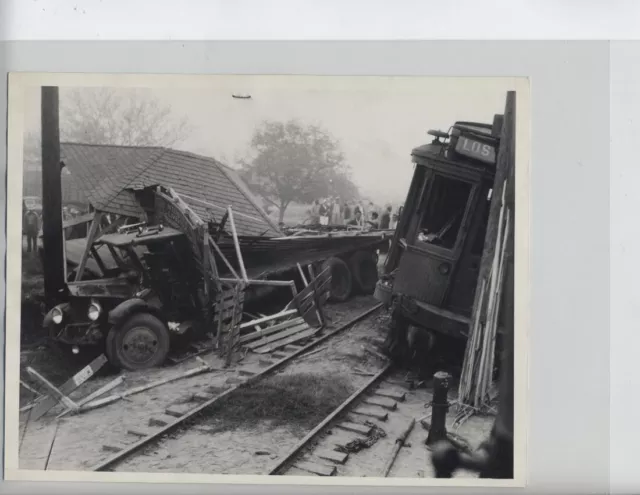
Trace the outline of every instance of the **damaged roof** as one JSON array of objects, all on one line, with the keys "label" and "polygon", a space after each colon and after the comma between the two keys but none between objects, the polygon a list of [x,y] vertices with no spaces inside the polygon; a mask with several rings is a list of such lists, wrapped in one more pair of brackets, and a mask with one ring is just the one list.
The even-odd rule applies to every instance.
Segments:
[{"label": "damaged roof", "polygon": [[211,158],[163,147],[139,147],[74,143],[61,143],[61,160],[76,179],[94,208],[112,213],[143,217],[144,213],[134,197],[133,189],[157,185],[170,187],[204,220],[211,219],[220,220],[229,205],[234,210],[234,218],[239,235],[263,235],[271,237],[280,235],[277,225],[270,219],[235,171]]}]

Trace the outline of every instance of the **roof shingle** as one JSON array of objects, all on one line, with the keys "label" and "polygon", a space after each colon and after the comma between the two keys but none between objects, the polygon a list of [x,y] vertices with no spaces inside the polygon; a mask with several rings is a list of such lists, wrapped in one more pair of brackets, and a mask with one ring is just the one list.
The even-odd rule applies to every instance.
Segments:
[{"label": "roof shingle", "polygon": [[230,205],[234,212],[234,218],[239,235],[261,235],[272,236],[279,235],[278,228],[269,218],[237,174],[214,159],[172,149],[156,147],[134,147],[61,143],[61,154],[63,163],[77,179],[89,201],[95,208],[114,213],[143,217],[143,212],[130,189],[158,184],[173,188],[194,210],[202,219],[208,219],[212,215],[219,220]]}]

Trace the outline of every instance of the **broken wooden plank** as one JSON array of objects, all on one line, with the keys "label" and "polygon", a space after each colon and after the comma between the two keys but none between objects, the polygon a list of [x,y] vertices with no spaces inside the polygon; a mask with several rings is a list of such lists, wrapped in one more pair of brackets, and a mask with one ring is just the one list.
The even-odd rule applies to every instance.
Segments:
[{"label": "broken wooden plank", "polygon": [[366,436],[370,434],[373,427],[362,424],[350,422],[345,421],[338,424],[337,427],[342,429],[348,431],[361,434]]},{"label": "broken wooden plank", "polygon": [[370,397],[365,399],[364,401],[366,404],[378,406],[389,410],[394,411],[397,409],[397,402],[390,399],[385,398],[381,397],[377,397],[373,396],[375,397]]},{"label": "broken wooden plank", "polygon": [[401,402],[405,401],[406,397],[406,393],[401,391],[385,390],[375,390],[374,395],[392,399],[396,401]]},{"label": "broken wooden plank", "polygon": [[263,346],[282,339],[303,331],[309,328],[307,324],[304,322],[291,328],[289,328],[283,331],[256,341],[246,345],[245,347],[252,350]]},{"label": "broken wooden plank", "polygon": [[[103,366],[107,363],[106,355],[102,354],[81,370],[61,386],[59,388],[60,392],[66,395],[68,395],[90,378]],[[53,397],[47,396],[35,406],[30,414],[32,420],[37,420],[45,414],[58,403],[57,399]]]},{"label": "broken wooden plank", "polygon": [[377,419],[381,421],[386,421],[388,418],[388,413],[374,408],[360,407],[352,411],[352,413],[363,416],[371,417]]},{"label": "broken wooden plank", "polygon": [[281,323],[266,327],[261,330],[244,335],[239,339],[239,343],[243,343],[252,341],[257,339],[294,326],[304,323],[304,319],[300,317],[298,318],[292,319]]},{"label": "broken wooden plank", "polygon": [[328,450],[323,450],[313,453],[321,459],[330,461],[339,464],[344,464],[347,460],[350,454],[335,451],[326,449]]},{"label": "broken wooden plank", "polygon": [[321,476],[333,476],[336,474],[337,470],[336,466],[328,466],[320,464],[313,462],[305,461],[295,463],[294,467],[302,470],[308,472]]},{"label": "broken wooden plank", "polygon": [[289,356],[288,355],[287,353],[281,352],[278,351],[271,354],[272,357],[279,360],[283,359]]},{"label": "broken wooden plank", "polygon": [[79,411],[84,405],[117,387],[124,381],[124,376],[121,375],[99,389],[85,397],[76,403],[78,409],[74,410],[68,409],[61,413],[57,418],[61,418],[70,413]]},{"label": "broken wooden plank", "polygon": [[128,390],[120,394],[110,396],[87,403],[80,408],[80,412],[84,412],[90,410],[107,405],[122,399],[174,381],[181,379],[191,377],[205,372],[214,371],[207,365],[196,368],[194,368],[183,373],[176,375]]},{"label": "broken wooden plank", "polygon": [[266,316],[257,320],[250,321],[242,324],[240,326],[241,329],[249,328],[259,324],[265,323],[273,320],[287,316],[293,315],[298,313],[297,309],[288,310],[273,314],[273,315]]},{"label": "broken wooden plank", "polygon": [[37,398],[41,396],[40,392],[39,392],[22,380],[20,380],[20,385],[26,389],[27,390],[33,393],[36,397]]},{"label": "broken wooden plank", "polygon": [[284,339],[274,342],[263,347],[252,350],[259,354],[267,353],[272,351],[289,345],[292,343],[304,340],[316,334],[319,331],[316,329],[311,329],[296,334]]},{"label": "broken wooden plank", "polygon": [[31,367],[27,367],[26,372],[33,378],[40,382],[43,387],[48,391],[49,395],[55,397],[59,401],[63,403],[66,407],[73,410],[77,410],[78,406],[60,390],[52,384],[35,370]]}]

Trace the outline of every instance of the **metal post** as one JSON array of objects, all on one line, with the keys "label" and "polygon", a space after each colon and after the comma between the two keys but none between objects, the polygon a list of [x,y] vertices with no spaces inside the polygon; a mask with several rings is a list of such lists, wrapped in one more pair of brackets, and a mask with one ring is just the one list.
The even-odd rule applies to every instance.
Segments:
[{"label": "metal post", "polygon": [[42,161],[42,187],[43,209],[42,213],[43,225],[43,263],[45,295],[48,308],[58,303],[65,288],[65,275],[66,261],[64,255],[64,245],[61,194],[61,169],[59,131],[59,100],[57,87],[42,87],[41,92]]},{"label": "metal post", "polygon": [[426,441],[426,445],[432,445],[439,441],[447,440],[446,420],[446,416],[449,407],[448,400],[448,396],[450,375],[445,372],[438,372],[434,374],[434,391],[432,405],[432,421],[428,436]]}]

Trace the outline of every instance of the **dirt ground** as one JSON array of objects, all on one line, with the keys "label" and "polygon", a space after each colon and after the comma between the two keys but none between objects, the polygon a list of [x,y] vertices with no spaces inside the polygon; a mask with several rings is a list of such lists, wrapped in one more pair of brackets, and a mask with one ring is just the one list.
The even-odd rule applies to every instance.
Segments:
[{"label": "dirt ground", "polygon": [[[194,393],[212,387],[224,387],[226,380],[236,372],[233,368],[222,371],[214,371],[160,386],[105,407],[57,421],[56,416],[64,409],[59,404],[37,421],[31,420],[28,413],[21,414],[20,469],[43,469],[54,437],[48,469],[65,470],[86,470],[108,457],[102,446],[126,439],[128,430],[144,428],[150,416],[161,416],[169,405],[187,401]],[[263,474],[281,456],[288,452],[312,427],[308,422],[283,422],[281,418],[229,418],[223,414],[201,417],[194,426],[180,431],[119,466],[118,471],[235,474]],[[386,333],[389,318],[384,310],[380,310],[343,333],[318,346],[318,351],[297,360],[275,376],[315,378],[322,380],[340,379],[345,385],[336,399],[344,400],[387,363],[379,349]],[[412,392],[386,422],[378,424],[388,434],[370,448],[350,456],[348,462],[337,470],[339,476],[377,476],[397,437],[410,419],[425,416],[431,398],[429,389],[420,389]],[[70,360],[56,355],[32,337],[24,340],[20,368],[31,366],[59,386],[91,360],[89,355]],[[433,477],[428,451],[424,444],[427,432],[417,423],[408,440],[411,446],[402,449],[389,476]],[[138,373],[126,372],[123,384],[108,394],[120,393],[128,389],[179,374],[203,364],[194,358],[180,364]],[[339,327],[377,302],[370,296],[362,296],[345,303],[328,305],[327,311],[330,321],[329,329]],[[475,446],[487,437],[494,418],[472,417],[456,432]],[[116,375],[104,369],[69,396],[76,401],[115,379]],[[26,259],[26,286],[32,292],[38,292],[37,261],[31,257]],[[335,429],[319,442],[328,447],[345,440],[345,433]],[[214,368],[221,369],[222,364],[217,356],[209,354],[201,357]],[[21,406],[30,402],[34,395],[25,388],[21,388]],[[248,354],[242,365],[258,363],[259,355]],[[288,475],[304,474],[292,469]],[[474,476],[460,472],[460,476]]]},{"label": "dirt ground", "polygon": [[[151,415],[163,413],[167,406],[183,401],[199,390],[212,386],[223,386],[225,381],[235,370],[229,369],[195,376],[158,387],[105,407],[75,416],[68,416],[59,423],[48,469],[83,470],[107,457],[101,446],[126,435],[128,429],[142,427]],[[251,472],[261,469],[269,456],[253,455],[254,451],[278,445],[279,453],[305,434],[298,429],[270,428],[270,424],[253,424],[248,427],[213,435],[204,435],[196,429],[187,432],[178,443],[170,439],[171,452],[163,453],[161,443],[158,447],[158,455],[142,456],[131,461],[132,465],[124,464],[122,469],[143,470],[155,470],[154,464],[162,462],[162,471],[183,470],[181,463],[189,461],[188,472],[216,472],[236,467]],[[371,327],[372,317],[346,331],[343,335],[329,341],[326,349],[303,360],[298,369],[322,375],[328,369],[343,370],[345,375],[353,377],[355,388],[367,377],[347,373],[351,362],[365,367],[376,359],[367,350],[373,339],[382,334],[382,328]],[[31,421],[28,413],[21,414],[21,433],[24,437],[20,451],[20,467],[26,469],[43,469],[48,450],[56,428],[56,416],[64,409],[59,405],[38,421]],[[69,365],[44,348],[23,355],[24,365],[28,363],[56,384],[61,384],[81,367]],[[179,365],[138,373],[126,372],[124,383],[110,393],[116,393],[200,366],[198,361],[192,359]],[[360,297],[346,303],[328,306],[328,311],[333,327],[338,327],[375,303],[372,297]],[[112,380],[114,374],[94,377],[69,396],[73,399],[80,399]],[[218,467],[212,460],[213,453],[194,457],[194,450],[199,446],[212,448],[223,463]],[[217,357],[212,354],[201,356],[216,369],[222,366]],[[247,463],[242,454],[246,449],[257,464]],[[330,355],[340,341],[340,351]],[[30,400],[29,393],[24,391],[24,400]],[[257,356],[248,355],[246,359],[258,360]],[[268,429],[268,435],[257,434]],[[148,466],[144,459],[153,460]]]}]

